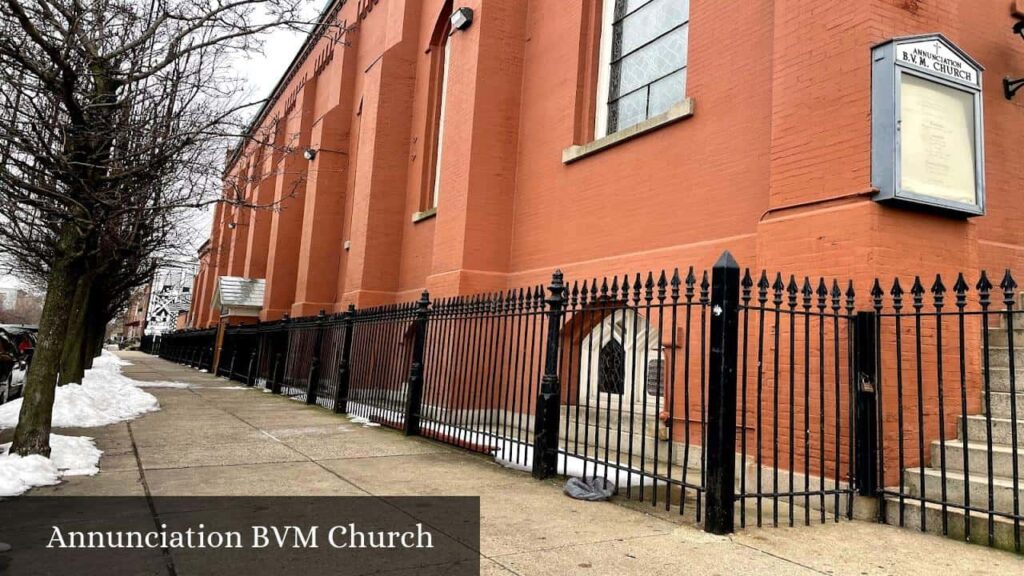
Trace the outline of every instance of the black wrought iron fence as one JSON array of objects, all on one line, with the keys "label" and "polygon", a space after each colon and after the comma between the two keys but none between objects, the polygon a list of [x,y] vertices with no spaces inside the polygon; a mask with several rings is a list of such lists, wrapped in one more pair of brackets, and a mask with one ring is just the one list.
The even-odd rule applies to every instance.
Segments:
[{"label": "black wrought iron fence", "polygon": [[318,349],[322,342],[322,337],[326,316],[322,313],[319,317],[297,318],[282,325],[287,334],[287,346],[283,355],[284,364],[281,384],[277,392],[288,397],[304,402],[315,403],[317,391],[316,384],[311,378],[311,372]]},{"label": "black wrought iron fence", "polygon": [[430,307],[425,346],[423,397],[418,413],[420,434],[473,451],[492,454],[501,461],[518,468],[530,469],[532,460],[533,425],[537,387],[542,369],[545,346],[544,326],[546,306],[543,287],[538,286],[501,293],[449,298],[434,301]]},{"label": "black wrought iron fence", "polygon": [[971,288],[962,277],[948,290],[939,277],[928,287],[916,280],[906,293],[898,281],[885,290],[878,282],[859,304],[851,283],[744,272],[726,255],[711,271],[671,271],[569,281],[556,272],[550,284],[498,293],[431,300],[426,293],[416,302],[223,329],[174,332],[161,338],[161,357],[209,370],[215,365],[219,374],[345,414],[365,423],[383,425],[494,456],[507,465],[544,477],[555,474],[605,477],[621,494],[693,515],[715,533],[731,532],[735,515],[741,524],[807,524],[851,516],[854,494],[882,496],[883,519],[1020,549],[1024,422],[1021,418],[1024,323],[1016,301],[1016,283],[1008,274],[996,289],[985,275]]},{"label": "black wrought iron fence", "polygon": [[256,359],[255,366],[255,378],[250,382],[254,386],[270,390],[275,393],[280,393],[286,359],[288,331],[284,327],[285,321],[264,322],[257,325]]},{"label": "black wrought iron fence", "polygon": [[878,413],[885,416],[878,423],[878,475],[885,500],[883,515],[890,523],[932,531],[1020,552],[1024,475],[1024,390],[1024,315],[1019,308],[1016,282],[1008,270],[996,287],[984,271],[973,284],[961,275],[948,287],[940,275],[927,284],[917,277],[906,289],[898,279],[886,286],[876,282],[871,293],[875,320],[874,346],[878,379]]},{"label": "black wrought iron fence", "polygon": [[851,516],[855,483],[854,476],[853,333],[855,294],[851,283],[844,292],[836,279],[830,285],[821,277],[813,284],[810,278],[797,279],[776,274],[772,282],[764,271],[756,282],[748,270],[741,281],[739,347],[739,462],[743,463],[739,472],[740,524],[745,525],[750,503],[758,526],[762,525],[770,509],[772,525],[779,525],[781,512],[790,527],[799,520],[805,523]]},{"label": "black wrought iron fence", "polygon": [[[357,311],[352,316],[352,340],[349,384],[347,400],[347,413],[359,419],[397,429],[406,429],[408,424],[415,433],[415,418],[410,418],[409,396],[414,377],[420,379],[418,385],[422,390],[422,372],[413,375],[412,366],[417,333],[414,325],[421,307],[425,313],[428,301],[380,307]],[[419,340],[422,355],[422,334]]]},{"label": "black wrought iron fence", "polygon": [[564,291],[564,321],[559,331],[562,391],[562,413],[559,472],[576,476],[604,476],[626,495],[669,507],[675,503],[681,514],[691,510],[700,521],[704,492],[704,445],[707,404],[705,362],[708,332],[709,282],[706,272],[699,282],[692,269],[682,278],[678,270],[572,282]]},{"label": "black wrought iron fence", "polygon": [[159,351],[159,356],[165,359],[197,368],[203,370],[210,370],[212,366],[217,330],[212,328],[197,330],[186,330],[164,335]]},{"label": "black wrought iron fence", "polygon": [[139,349],[142,352],[149,354],[158,354],[159,348],[159,336],[157,335],[148,334],[142,336],[140,340]]},{"label": "black wrought iron fence", "polygon": [[549,286],[431,301],[426,293],[416,302],[245,326],[225,327],[218,342],[214,330],[167,335],[161,355],[194,366],[216,357],[218,374],[349,415],[359,421],[384,425],[495,456],[507,465],[530,470],[539,477],[557,474],[607,478],[623,494],[701,518],[707,510],[709,530],[731,531],[733,506],[738,501],[741,526],[752,513],[759,525],[769,512],[775,525],[784,509],[790,525],[799,517],[808,524],[813,517],[849,515],[849,495],[854,491],[851,350],[853,292],[817,285],[761,281],[755,287],[749,272],[741,282],[738,265],[727,257],[710,273],[668,271],[565,282],[557,272]]},{"label": "black wrought iron fence", "polygon": [[249,385],[253,385],[256,375],[258,346],[259,342],[258,325],[241,325],[224,330],[220,351],[220,360],[217,367],[217,375]]}]

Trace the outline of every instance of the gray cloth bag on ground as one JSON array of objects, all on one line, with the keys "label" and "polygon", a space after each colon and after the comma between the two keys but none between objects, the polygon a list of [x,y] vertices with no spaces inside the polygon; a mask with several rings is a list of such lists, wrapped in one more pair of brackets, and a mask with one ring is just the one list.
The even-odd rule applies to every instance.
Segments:
[{"label": "gray cloth bag on ground", "polygon": [[615,490],[615,485],[604,477],[589,477],[587,478],[570,478],[566,483],[564,487],[564,492],[571,497],[577,499],[591,501],[600,501],[609,499],[613,494]]}]

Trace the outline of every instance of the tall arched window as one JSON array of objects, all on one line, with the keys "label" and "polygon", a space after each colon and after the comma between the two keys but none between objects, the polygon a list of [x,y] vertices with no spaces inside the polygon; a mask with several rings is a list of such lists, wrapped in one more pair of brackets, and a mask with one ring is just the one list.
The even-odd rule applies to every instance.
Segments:
[{"label": "tall arched window", "polygon": [[446,102],[448,87],[450,64],[451,43],[449,40],[449,36],[446,32],[443,36],[443,48],[441,52],[441,73],[438,109],[436,119],[436,132],[437,136],[434,145],[436,152],[434,156],[433,179],[430,207],[437,208],[440,194],[441,174],[443,150],[443,141],[445,121]]},{"label": "tall arched window", "polygon": [[424,177],[425,186],[421,204],[421,211],[431,211],[437,208],[441,190],[442,163],[446,107],[450,72],[451,44],[449,19],[451,12],[451,6],[448,2],[440,14],[435,32],[432,36],[429,52],[431,57],[430,66],[431,77],[428,107],[428,122],[425,134],[427,161]]}]

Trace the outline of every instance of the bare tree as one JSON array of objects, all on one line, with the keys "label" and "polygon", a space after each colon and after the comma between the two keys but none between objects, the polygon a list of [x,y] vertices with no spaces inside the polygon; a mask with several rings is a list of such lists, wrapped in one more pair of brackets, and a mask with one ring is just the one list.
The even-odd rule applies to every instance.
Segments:
[{"label": "bare tree", "polygon": [[[303,26],[303,0],[41,0],[0,0],[0,241],[9,265],[23,276],[38,279],[46,288],[38,341],[12,450],[18,454],[47,453],[55,385],[80,377],[105,327],[134,287],[146,282],[156,265],[177,247],[184,213],[217,202],[247,203],[244,184],[225,186],[221,172],[226,151],[232,146],[279,146],[281,141],[247,130],[244,121],[254,105],[230,65],[239,53],[260,50],[261,33],[284,26]],[[331,37],[342,40],[346,26],[326,19],[326,11],[318,25],[338,28]]]}]

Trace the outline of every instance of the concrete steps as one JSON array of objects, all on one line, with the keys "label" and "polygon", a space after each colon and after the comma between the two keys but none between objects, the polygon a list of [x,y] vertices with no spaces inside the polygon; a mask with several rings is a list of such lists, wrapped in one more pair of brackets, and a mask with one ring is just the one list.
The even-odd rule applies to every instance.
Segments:
[{"label": "concrete steps", "polygon": [[[966,429],[965,435],[962,415],[957,417],[959,434],[958,439],[963,441],[966,436],[967,442],[987,443],[988,435],[988,419],[982,415],[967,416]],[[1011,419],[993,417],[991,420],[992,444],[1012,445],[1012,436],[1013,428]],[[1024,446],[1024,415],[1019,415],[1016,424],[1018,447]]]},{"label": "concrete steps", "polygon": [[[1011,387],[1010,370],[1004,365],[1002,367],[991,365],[988,372],[990,390],[994,392],[1011,392]],[[1014,376],[1014,381],[1015,391],[1019,394],[1024,392],[1024,365],[1015,365]]]},{"label": "concrete steps", "polygon": [[[969,489],[971,505],[988,508],[989,504],[989,482],[987,476],[973,473],[968,477],[961,472],[946,470],[946,491],[945,500],[950,503],[966,504],[965,482]],[[940,470],[933,468],[909,468],[904,471],[904,481],[908,496],[921,497],[938,500],[942,498],[942,478]],[[996,476],[991,483],[993,509],[1012,513],[1014,509],[1014,484],[1011,478]],[[1021,511],[1024,511],[1024,477],[1018,483],[1016,493]]]},{"label": "concrete steps", "polygon": [[[1008,368],[1010,363],[1009,347],[994,345],[990,342],[989,351],[989,366],[992,368]],[[1015,329],[1013,356],[1013,362],[1015,369],[1019,367],[1024,369],[1024,340],[1018,340]],[[1021,372],[1017,371],[1018,375]]]},{"label": "concrete steps", "polygon": [[[656,454],[654,440],[649,438],[642,454],[640,442],[634,442],[632,455],[625,440],[618,451],[613,434],[607,452],[607,460],[613,464],[618,463],[623,467],[629,466],[638,471],[642,468],[647,475],[653,475],[656,467],[660,476],[664,476],[668,471],[669,453],[668,441],[658,441]],[[590,444],[585,447],[581,438],[579,444],[575,444],[570,436],[567,447],[565,436],[559,439],[559,449],[567,450],[570,455],[604,462],[606,453],[603,435],[600,444],[595,444],[592,437]],[[701,449],[699,445],[690,445],[686,466],[689,470],[689,479],[693,478],[694,473],[699,475],[701,467]],[[679,443],[672,443],[672,477],[680,476],[686,454],[685,446]]]},{"label": "concrete steps", "polygon": [[[984,442],[978,443],[970,442],[965,445],[961,440],[946,440],[945,445],[945,458],[947,471],[964,472],[964,457],[966,449],[967,462],[971,475],[987,478],[988,470],[988,461],[987,446]],[[1011,447],[995,444],[992,453],[993,472],[995,476],[1012,478],[1013,464],[1013,451]],[[936,469],[940,468],[942,442],[934,441],[931,446],[931,467]],[[1022,482],[1024,482],[1024,445],[1017,450],[1017,468]]]},{"label": "concrete steps", "polygon": [[[1013,332],[1006,328],[1005,316],[991,319],[988,334],[988,370],[984,376],[988,386],[988,403],[982,402],[982,414],[956,415],[957,437],[930,442],[928,467],[904,469],[902,478],[905,497],[901,508],[898,497],[886,497],[885,517],[888,523],[1013,550],[1017,547],[1014,522],[1005,516],[1024,513],[1024,316],[1015,315]],[[968,501],[973,508],[991,510],[993,514],[978,512],[968,513],[956,506],[966,506]],[[945,511],[942,504],[923,502],[924,499],[945,502]],[[1013,351],[1008,344],[1012,333]],[[965,472],[965,455],[969,464]],[[990,461],[992,478],[988,478]]]},{"label": "concrete steps", "polygon": [[[1004,347],[1008,345],[1010,331],[1000,323],[997,327],[991,327],[989,330],[989,346],[1000,346]],[[1024,318],[1014,318],[1013,340],[1015,349],[1024,345]]]},{"label": "concrete steps", "polygon": [[[959,540],[963,540],[989,546],[989,515],[976,512],[971,513],[968,522],[968,516],[963,510],[947,507],[944,515],[941,505],[929,503],[923,505],[919,502],[904,500],[902,507],[902,524],[901,519],[899,498],[887,497],[885,501],[885,512],[886,522],[891,525],[900,526],[943,536],[943,516],[946,520],[946,536]],[[1015,547],[1013,522],[1001,516],[992,516],[992,538],[991,545],[996,548],[1013,551]],[[924,508],[924,518],[922,526],[922,508]]]},{"label": "concrete steps", "polygon": [[[632,415],[627,405],[623,406],[620,413],[617,404],[613,404],[609,407],[603,404],[599,407],[582,405],[578,409],[574,406],[568,407],[568,417],[572,422],[579,421],[580,425],[587,424],[604,429],[609,428],[613,430],[620,429],[629,431],[632,421],[632,432],[638,433],[653,437],[656,429],[661,430],[666,427],[657,419],[654,409],[650,407],[645,412],[639,407],[635,407]],[[564,406],[561,413],[562,425],[567,417],[566,410]]]},{"label": "concrete steps", "polygon": [[993,417],[1004,418],[1010,418],[1012,414],[1011,409],[1011,396],[1016,406],[1017,419],[1024,419],[1024,389],[1013,396],[1007,392],[991,392],[991,412]]}]

